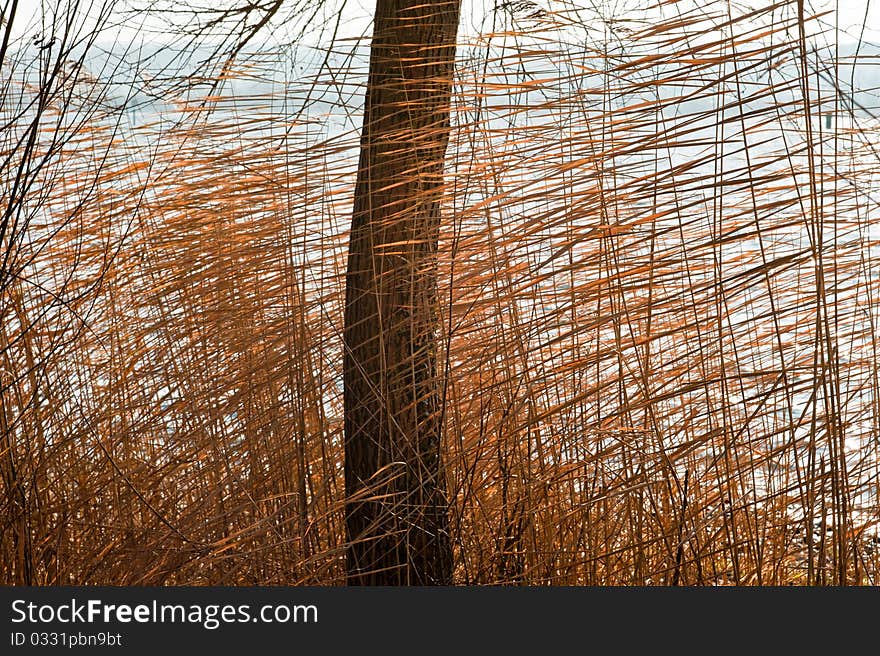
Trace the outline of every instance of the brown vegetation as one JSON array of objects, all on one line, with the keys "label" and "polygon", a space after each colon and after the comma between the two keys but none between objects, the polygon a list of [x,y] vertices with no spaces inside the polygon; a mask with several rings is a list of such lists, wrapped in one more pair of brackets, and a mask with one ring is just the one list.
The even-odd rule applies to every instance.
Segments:
[{"label": "brown vegetation", "polygon": [[[660,585],[876,584],[880,575],[880,346],[878,342],[877,122],[847,86],[852,60],[792,1],[749,10],[726,3],[662,3],[630,17],[586,21],[580,12],[537,10],[530,4],[494,12],[499,24],[460,44],[453,95],[445,174],[430,190],[442,213],[436,257],[436,389],[454,583]],[[284,97],[309,102],[363,70],[324,70],[315,83],[298,78],[264,96],[216,84],[208,99],[175,87],[162,112],[140,122],[74,51],[28,43],[3,47],[0,93],[0,210],[3,220],[0,284],[0,508],[0,582],[20,584],[342,584],[346,582],[343,367],[346,257],[360,143],[356,132],[333,129],[330,115],[286,108]],[[268,80],[283,60],[244,52],[222,72],[229,79]]]}]

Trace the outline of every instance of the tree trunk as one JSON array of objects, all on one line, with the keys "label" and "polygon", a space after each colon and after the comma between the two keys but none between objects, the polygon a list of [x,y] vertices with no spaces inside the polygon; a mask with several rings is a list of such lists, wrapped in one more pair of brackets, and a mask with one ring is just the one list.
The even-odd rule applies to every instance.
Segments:
[{"label": "tree trunk", "polygon": [[436,360],[436,258],[443,187],[443,164],[450,131],[450,101],[460,0],[377,0],[348,261],[344,337],[345,469],[348,584],[365,585],[426,585],[451,583],[452,561],[440,445],[442,432]]}]

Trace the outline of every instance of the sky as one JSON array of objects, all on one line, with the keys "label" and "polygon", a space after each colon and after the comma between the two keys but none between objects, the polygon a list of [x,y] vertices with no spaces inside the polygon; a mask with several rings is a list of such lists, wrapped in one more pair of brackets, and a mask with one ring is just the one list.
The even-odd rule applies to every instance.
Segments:
[{"label": "sky", "polygon": [[[880,42],[880,0],[807,0],[807,8],[816,13],[838,9],[837,23],[841,31],[840,43],[857,40],[864,29],[864,39],[875,43]],[[372,0],[345,0],[345,20],[340,23],[343,38],[359,37],[368,27],[369,17],[373,4]],[[19,0],[14,32],[18,35],[25,31],[39,13],[41,4],[48,6],[67,6],[75,4],[75,0]],[[113,33],[133,39],[143,36],[146,30],[158,37],[168,34],[161,21],[150,20],[143,26],[140,20],[115,27]],[[471,9],[464,12],[462,29],[467,33],[479,27],[481,17],[496,3],[492,0],[465,0]],[[610,8],[617,6],[622,9],[642,6],[644,1],[610,0],[605,4]],[[534,0],[539,6],[551,8],[564,5],[557,0]],[[734,2],[737,7],[766,6],[766,2],[753,0],[749,2]],[[77,4],[100,6],[103,0],[85,0]],[[328,19],[333,19],[335,0],[328,3]],[[835,18],[830,14],[823,21],[830,27],[834,26]],[[593,0],[579,0],[585,8],[596,4]],[[580,2],[564,2],[568,7],[577,6]],[[226,0],[224,4],[234,4],[234,0]],[[3,0],[5,5],[9,4],[8,0]]]}]

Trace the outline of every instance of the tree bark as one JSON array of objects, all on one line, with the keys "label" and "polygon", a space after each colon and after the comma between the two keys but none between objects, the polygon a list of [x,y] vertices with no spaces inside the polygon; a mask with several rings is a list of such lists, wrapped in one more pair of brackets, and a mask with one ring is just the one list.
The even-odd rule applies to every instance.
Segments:
[{"label": "tree bark", "polygon": [[436,259],[443,188],[443,166],[450,130],[450,104],[460,0],[377,0],[349,249],[344,332],[345,475],[346,479],[347,583],[357,585],[427,585],[452,583],[452,555],[448,529],[447,503],[442,463],[439,383],[436,369],[437,279]]}]

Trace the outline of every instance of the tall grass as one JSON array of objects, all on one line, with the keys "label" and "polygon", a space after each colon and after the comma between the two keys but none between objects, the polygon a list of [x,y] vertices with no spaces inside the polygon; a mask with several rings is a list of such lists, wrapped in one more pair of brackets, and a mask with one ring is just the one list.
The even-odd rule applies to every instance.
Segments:
[{"label": "tall grass", "polygon": [[[880,386],[878,350],[878,126],[867,94],[855,94],[835,30],[786,1],[757,9],[725,2],[662,2],[645,10],[601,14],[559,5],[554,12],[527,4],[502,9],[460,50],[439,259],[444,447],[457,583],[636,585],[876,584],[880,575]],[[150,113],[135,113],[80,75],[55,96],[22,72],[36,60],[5,58],[0,151],[1,210],[28,220],[4,234],[0,347],[2,402],[0,581],[45,584],[337,584],[345,582],[341,372],[345,255],[359,135],[341,127],[351,106],[327,104],[327,95],[364,79],[359,56],[313,80],[278,78],[285,58],[262,52],[243,58],[207,99],[174,87]],[[40,117],[33,114],[33,99],[45,98]]]}]

